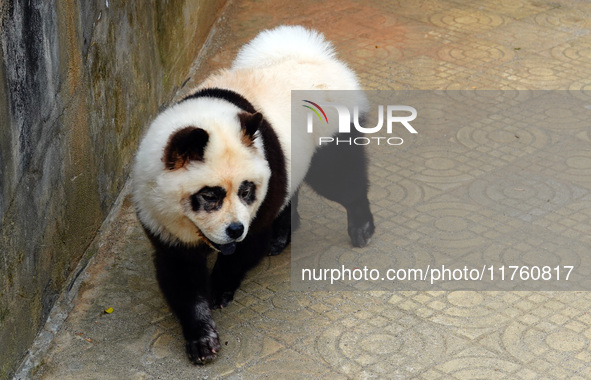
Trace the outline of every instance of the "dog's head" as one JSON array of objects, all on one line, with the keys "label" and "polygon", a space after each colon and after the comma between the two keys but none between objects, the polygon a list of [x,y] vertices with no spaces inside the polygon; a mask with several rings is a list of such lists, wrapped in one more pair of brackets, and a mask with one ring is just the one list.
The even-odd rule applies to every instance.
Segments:
[{"label": "dog's head", "polygon": [[[232,254],[236,244],[245,238],[260,206],[266,195],[270,173],[258,132],[263,121],[261,113],[247,113],[232,105],[212,99],[185,100],[159,116],[154,122],[143,141],[138,154],[134,179],[142,181],[146,178],[143,190],[137,187],[134,194],[141,220],[144,212],[156,225],[156,231],[151,229],[149,221],[142,220],[147,227],[166,238],[167,233],[186,243],[204,241],[224,254]],[[160,149],[149,149],[151,139],[155,144],[164,137],[165,143]],[[152,170],[142,167],[142,158],[152,163]],[[158,152],[158,169],[155,163],[156,157],[150,157],[150,151]],[[170,132],[165,136],[163,129]]]}]

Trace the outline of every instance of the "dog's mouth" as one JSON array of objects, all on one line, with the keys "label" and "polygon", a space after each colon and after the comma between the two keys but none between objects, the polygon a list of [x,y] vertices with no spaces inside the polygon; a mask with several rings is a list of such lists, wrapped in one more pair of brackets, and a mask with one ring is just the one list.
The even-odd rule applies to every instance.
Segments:
[{"label": "dog's mouth", "polygon": [[223,255],[230,255],[234,253],[236,248],[236,242],[234,242],[223,244],[219,244],[209,241],[210,245],[215,249],[218,251]]},{"label": "dog's mouth", "polygon": [[219,252],[224,255],[230,255],[234,253],[236,248],[236,242],[232,242],[223,244],[214,243],[208,238],[205,235],[199,228],[196,228],[197,233],[208,246]]}]

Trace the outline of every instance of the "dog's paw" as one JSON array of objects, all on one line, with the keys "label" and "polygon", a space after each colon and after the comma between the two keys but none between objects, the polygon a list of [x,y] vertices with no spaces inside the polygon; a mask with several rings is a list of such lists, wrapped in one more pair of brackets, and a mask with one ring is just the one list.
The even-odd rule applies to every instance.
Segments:
[{"label": "dog's paw", "polygon": [[355,247],[365,247],[369,242],[375,231],[375,227],[372,220],[365,222],[361,227],[355,226],[351,226],[348,228],[348,232],[351,239],[352,245]]},{"label": "dog's paw", "polygon": [[287,233],[273,238],[270,249],[268,255],[271,256],[275,256],[281,253],[289,244],[291,240],[291,236],[290,231],[287,231]]},{"label": "dog's paw", "polygon": [[212,308],[215,309],[220,309],[225,307],[232,301],[234,296],[234,292],[232,291],[225,291],[215,294],[213,297],[212,304]]},{"label": "dog's paw", "polygon": [[209,326],[207,330],[203,336],[195,340],[187,341],[186,346],[186,351],[189,359],[195,364],[205,364],[215,359],[221,347],[219,340],[218,334],[214,327]]}]

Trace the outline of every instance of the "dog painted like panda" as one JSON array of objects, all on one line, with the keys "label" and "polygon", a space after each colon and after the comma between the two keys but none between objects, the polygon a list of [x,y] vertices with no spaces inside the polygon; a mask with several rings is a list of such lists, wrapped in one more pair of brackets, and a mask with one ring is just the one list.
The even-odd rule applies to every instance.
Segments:
[{"label": "dog painted like panda", "polygon": [[[221,347],[210,309],[228,305],[244,276],[265,255],[279,254],[290,242],[291,208],[297,207],[297,189],[304,180],[318,193],[343,205],[347,212],[348,232],[354,246],[365,246],[374,232],[374,224],[367,197],[368,185],[366,159],[362,150],[344,152],[333,146],[317,148],[318,136],[336,135],[336,125],[325,125],[312,133],[295,133],[292,141],[291,118],[291,90],[359,90],[360,86],[354,73],[343,63],[336,59],[333,47],[321,34],[298,26],[282,26],[262,33],[241,49],[231,68],[217,72],[208,78],[190,95],[159,114],[151,124],[141,142],[133,169],[133,197],[138,216],[155,250],[155,264],[159,285],[170,307],[180,321],[185,339],[188,358],[195,363],[204,363],[214,358]],[[218,250],[217,260],[210,276],[206,266],[206,254]]]}]

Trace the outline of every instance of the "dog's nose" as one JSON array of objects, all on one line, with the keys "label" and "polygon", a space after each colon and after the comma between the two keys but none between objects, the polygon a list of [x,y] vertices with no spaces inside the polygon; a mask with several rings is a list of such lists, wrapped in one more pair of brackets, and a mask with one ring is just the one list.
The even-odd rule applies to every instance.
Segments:
[{"label": "dog's nose", "polygon": [[234,222],[229,225],[226,230],[226,234],[232,239],[236,239],[240,237],[243,233],[244,231],[244,227],[242,223],[238,222]]}]

